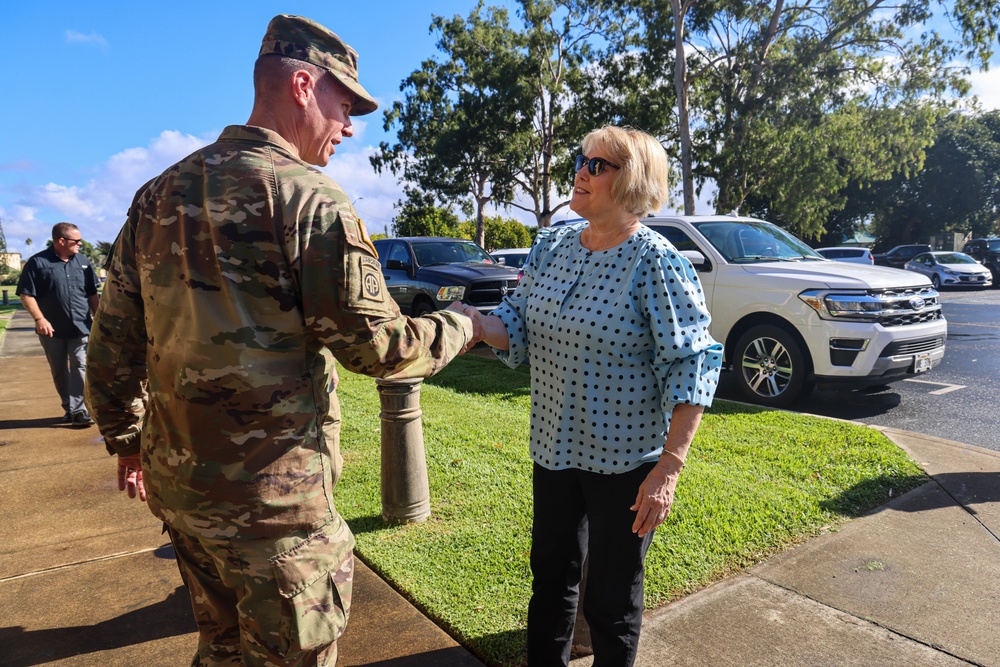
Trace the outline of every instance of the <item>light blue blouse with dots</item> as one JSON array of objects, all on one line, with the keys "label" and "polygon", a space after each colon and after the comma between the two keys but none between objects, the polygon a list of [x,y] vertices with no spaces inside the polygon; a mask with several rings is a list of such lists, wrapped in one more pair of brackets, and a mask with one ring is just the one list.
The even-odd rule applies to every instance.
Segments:
[{"label": "light blue blouse with dots", "polygon": [[530,455],[540,466],[555,470],[573,468],[605,474],[625,472],[660,457],[674,405],[681,403],[710,406],[718,381],[723,349],[707,332],[710,319],[699,279],[691,264],[664,237],[644,226],[618,247],[592,253],[579,243],[586,222],[539,230],[517,290],[492,312],[503,320],[509,337],[509,350],[493,350],[512,369],[529,357],[531,370]]}]

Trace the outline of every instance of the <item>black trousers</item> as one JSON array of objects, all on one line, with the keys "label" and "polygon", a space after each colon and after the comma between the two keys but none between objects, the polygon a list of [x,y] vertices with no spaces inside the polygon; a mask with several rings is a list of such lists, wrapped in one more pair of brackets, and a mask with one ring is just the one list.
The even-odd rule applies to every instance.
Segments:
[{"label": "black trousers", "polygon": [[655,464],[650,463],[623,474],[604,475],[577,470],[552,471],[535,464],[533,472],[534,511],[530,562],[533,575],[532,595],[528,611],[528,667],[567,666],[569,661],[582,566],[585,557],[589,554],[588,578],[583,612],[590,628],[595,667],[631,667],[635,661],[642,618],[644,559],[652,539],[652,532],[641,539],[630,530],[636,515],[630,508],[634,502],[640,485]]}]

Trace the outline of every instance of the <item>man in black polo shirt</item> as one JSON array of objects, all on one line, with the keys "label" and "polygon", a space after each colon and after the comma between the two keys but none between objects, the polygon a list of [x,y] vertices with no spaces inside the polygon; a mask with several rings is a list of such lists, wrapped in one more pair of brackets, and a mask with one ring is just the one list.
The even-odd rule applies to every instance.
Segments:
[{"label": "man in black polo shirt", "polygon": [[86,409],[83,396],[86,361],[86,348],[93,314],[97,308],[99,300],[96,273],[88,257],[79,254],[83,242],[79,229],[71,223],[61,222],[53,226],[51,246],[31,257],[22,272],[16,292],[25,308],[35,320],[35,327],[48,361],[56,388],[61,397],[64,414],[63,420],[84,428],[93,423]]}]

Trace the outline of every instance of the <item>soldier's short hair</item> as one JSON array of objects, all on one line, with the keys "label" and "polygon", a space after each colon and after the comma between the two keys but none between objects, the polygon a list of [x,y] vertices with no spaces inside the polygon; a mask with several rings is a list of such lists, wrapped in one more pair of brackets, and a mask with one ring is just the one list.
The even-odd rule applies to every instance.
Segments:
[{"label": "soldier's short hair", "polygon": [[316,65],[297,59],[275,55],[263,55],[258,57],[254,68],[253,81],[255,90],[259,93],[271,90],[274,86],[284,84],[294,72],[301,70],[307,71],[318,81],[327,73],[324,69]]}]

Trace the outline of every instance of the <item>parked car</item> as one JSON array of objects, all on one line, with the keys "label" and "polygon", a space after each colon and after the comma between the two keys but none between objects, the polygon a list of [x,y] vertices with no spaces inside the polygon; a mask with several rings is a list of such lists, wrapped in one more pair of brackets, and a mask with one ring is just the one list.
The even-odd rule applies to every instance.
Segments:
[{"label": "parked car", "polygon": [[909,244],[907,245],[897,245],[886,253],[873,255],[875,265],[897,268],[903,268],[904,265],[916,255],[925,252],[929,252],[934,249],[928,244]]},{"label": "parked car", "polygon": [[961,252],[937,251],[919,254],[903,266],[907,270],[917,272],[929,277],[934,287],[938,289],[944,286],[964,286],[987,287],[993,285],[993,278],[989,269],[969,255]]},{"label": "parked car", "polygon": [[472,305],[484,312],[489,312],[499,304],[503,296],[514,290],[518,283],[518,270],[498,264],[486,251],[470,240],[453,238],[408,237],[375,240],[374,245],[378,253],[388,291],[404,313],[419,316],[444,308],[455,300]]},{"label": "parked car", "polygon": [[970,241],[963,247],[963,252],[969,255],[990,269],[992,276],[994,288],[1000,286],[1000,238],[978,238]]},{"label": "parked car", "polygon": [[767,221],[735,216],[679,216],[642,219],[645,224],[662,234],[696,266],[712,317],[710,332],[725,347],[724,366],[734,373],[738,390],[747,401],[783,408],[808,395],[813,387],[852,389],[882,385],[924,373],[939,363],[944,356],[947,328],[937,292],[925,276],[893,269],[825,260],[797,238]]},{"label": "parked car", "polygon": [[826,247],[816,249],[817,253],[828,259],[838,261],[871,265],[874,263],[873,256],[869,249],[861,247]]},{"label": "parked car", "polygon": [[521,269],[525,263],[531,248],[518,248],[516,249],[501,249],[492,251],[490,254],[497,262],[506,266]]}]

